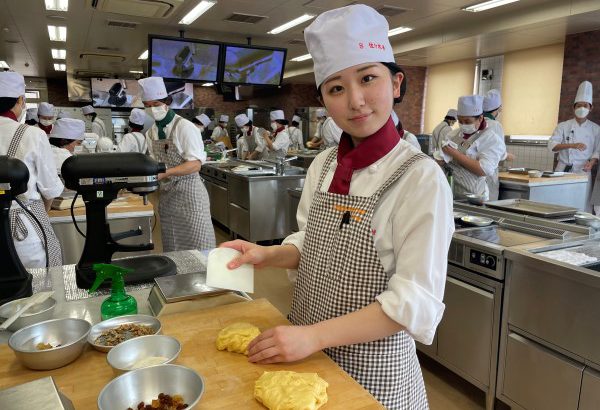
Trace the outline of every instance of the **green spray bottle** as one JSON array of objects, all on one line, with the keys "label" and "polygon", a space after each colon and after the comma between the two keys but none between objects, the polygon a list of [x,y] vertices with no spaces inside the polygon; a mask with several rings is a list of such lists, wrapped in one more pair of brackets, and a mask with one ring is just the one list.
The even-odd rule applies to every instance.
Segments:
[{"label": "green spray bottle", "polygon": [[137,303],[134,297],[126,294],[123,276],[128,273],[134,270],[124,268],[110,264],[94,264],[93,269],[96,273],[96,279],[89,291],[89,293],[96,291],[101,284],[109,277],[111,280],[111,296],[103,301],[101,305],[101,316],[102,320],[124,315],[137,314]]}]

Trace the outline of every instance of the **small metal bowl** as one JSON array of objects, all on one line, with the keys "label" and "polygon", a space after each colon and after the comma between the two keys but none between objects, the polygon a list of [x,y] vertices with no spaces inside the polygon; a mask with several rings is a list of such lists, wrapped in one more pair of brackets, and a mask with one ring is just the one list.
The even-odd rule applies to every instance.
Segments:
[{"label": "small metal bowl", "polygon": [[[159,335],[151,335],[134,338],[124,342],[114,347],[107,355],[107,361],[117,374],[121,374],[128,371],[135,370],[136,364],[145,359],[152,357],[163,357],[166,359],[160,363],[155,363],[154,365],[171,363],[176,360],[181,350],[181,345],[179,341],[171,336]],[[146,367],[153,365],[147,365]]]},{"label": "small metal bowl", "polygon": [[476,205],[483,205],[485,201],[485,197],[482,195],[470,193],[468,193],[464,195],[467,199],[469,203]]},{"label": "small metal bowl", "polygon": [[480,227],[488,226],[492,224],[494,220],[490,218],[475,216],[470,216],[468,215],[461,218],[461,221],[465,222],[465,223]]},{"label": "small metal bowl", "polygon": [[[24,313],[12,324],[8,327],[8,331],[13,332],[36,323],[37,323],[51,319],[57,302],[52,298],[48,298],[43,302],[33,306]],[[0,320],[8,318],[18,311],[27,302],[28,298],[23,298],[11,301],[0,306]]]},{"label": "small metal bowl", "polygon": [[110,351],[114,346],[110,346],[98,344],[94,341],[104,332],[111,329],[116,328],[121,325],[128,324],[132,324],[148,326],[154,330],[154,334],[160,334],[161,330],[161,323],[157,318],[147,315],[128,315],[117,317],[103,321],[93,326],[88,336],[88,342],[97,350],[104,352]]},{"label": "small metal bowl", "polygon": [[128,372],[116,378],[106,385],[100,393],[97,402],[99,410],[123,410],[130,407],[135,409],[142,400],[145,404],[150,404],[153,399],[157,399],[159,394],[179,395],[183,397],[185,403],[189,405],[188,409],[195,408],[204,392],[204,382],[202,378],[196,371],[183,366],[168,364],[148,367]]},{"label": "small metal bowl", "polygon": [[[65,318],[46,321],[28,326],[14,333],[10,338],[8,343],[10,348],[14,351],[17,358],[24,366],[36,370],[50,370],[65,366],[79,357],[86,345],[86,340],[91,328],[91,324],[85,320],[73,318]],[[43,343],[60,346],[45,350],[37,350],[38,343]]]}]

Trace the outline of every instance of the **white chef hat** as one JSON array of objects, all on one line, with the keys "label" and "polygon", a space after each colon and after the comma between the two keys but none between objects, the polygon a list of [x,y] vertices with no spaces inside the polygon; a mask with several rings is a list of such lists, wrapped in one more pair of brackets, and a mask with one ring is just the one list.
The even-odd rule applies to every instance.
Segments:
[{"label": "white chef hat", "polygon": [[393,51],[388,38],[389,25],[386,19],[371,7],[360,4],[329,10],[319,15],[304,31],[305,42],[314,62],[314,71],[317,88],[331,75],[346,68],[369,62],[395,62]]},{"label": "white chef hat", "polygon": [[297,115],[293,115],[292,120],[292,122],[299,122],[297,123],[301,122],[301,118]]},{"label": "white chef hat", "polygon": [[455,119],[457,118],[458,114],[457,110],[455,109],[449,109],[446,115],[446,117],[451,117]]},{"label": "white chef hat", "polygon": [[324,108],[319,108],[316,110],[316,114],[317,118],[324,117],[328,116],[327,115],[327,110]]},{"label": "white chef hat", "polygon": [[162,77],[157,77],[154,76],[138,80],[139,85],[142,87],[143,92],[142,101],[151,101],[160,100],[166,98],[168,94]]},{"label": "white chef hat", "polygon": [[39,104],[38,109],[38,115],[45,116],[53,116],[55,115],[54,111],[54,107],[53,105],[46,102],[43,102]]},{"label": "white chef hat", "polygon": [[113,149],[113,142],[110,138],[106,137],[100,137],[97,143],[96,148],[97,146],[97,151],[102,152],[111,152]]},{"label": "white chef hat", "polygon": [[250,121],[247,115],[245,114],[240,114],[235,117],[235,122],[237,126],[241,128],[242,127],[246,125]]},{"label": "white chef hat", "polygon": [[129,117],[129,121],[134,124],[142,126],[144,125],[146,118],[146,114],[144,110],[138,108],[134,108],[131,112]]},{"label": "white chef hat", "polygon": [[573,104],[580,102],[585,102],[591,104],[593,103],[593,91],[592,84],[588,81],[583,81],[579,86],[577,92],[576,97]]},{"label": "white chef hat", "polygon": [[95,109],[90,105],[88,105],[83,107],[82,106],[82,111],[83,115],[86,115],[90,114],[95,113]]},{"label": "white chef hat", "polygon": [[219,122],[223,123],[227,123],[229,120],[229,116],[227,115],[221,115],[219,119]]},{"label": "white chef hat", "polygon": [[28,108],[26,112],[26,121],[30,120],[32,119],[37,120],[38,114],[38,109],[34,107],[32,108]]},{"label": "white chef hat", "polygon": [[501,107],[502,103],[500,91],[496,90],[497,89],[493,89],[488,91],[484,97],[483,102],[483,112],[490,112],[495,110]]},{"label": "white chef hat", "polygon": [[205,114],[203,113],[195,117],[198,121],[204,125],[205,127],[209,125],[211,121],[209,117]]},{"label": "white chef hat", "polygon": [[25,84],[24,77],[20,74],[16,72],[6,71],[4,72],[0,72],[0,97],[17,98],[25,95]]},{"label": "white chef hat", "polygon": [[463,116],[477,116],[482,115],[483,111],[483,96],[477,95],[459,96],[458,103],[458,115]]},{"label": "white chef hat", "polygon": [[395,126],[397,126],[397,125],[399,121],[399,119],[395,111],[393,110],[392,109],[391,116],[391,117],[393,121]]},{"label": "white chef hat", "polygon": [[[64,111],[59,111],[57,118],[72,118],[72,114],[70,112]],[[93,110],[92,112],[94,112]]]},{"label": "white chef hat", "polygon": [[84,121],[76,119],[68,118],[61,118],[56,121],[54,125],[50,134],[50,138],[59,138],[71,140],[85,140],[85,125]]},{"label": "white chef hat", "polygon": [[273,121],[279,120],[283,120],[285,119],[285,115],[283,111],[284,110],[275,110],[270,112],[270,120]]}]

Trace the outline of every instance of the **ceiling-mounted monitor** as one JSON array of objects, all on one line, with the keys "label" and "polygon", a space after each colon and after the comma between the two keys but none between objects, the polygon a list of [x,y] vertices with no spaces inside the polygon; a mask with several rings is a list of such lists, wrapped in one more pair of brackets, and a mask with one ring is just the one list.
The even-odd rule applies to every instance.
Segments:
[{"label": "ceiling-mounted monitor", "polygon": [[91,86],[93,105],[95,107],[129,108],[134,107],[143,108],[142,95],[142,91],[137,80],[129,79],[118,79],[96,78],[91,78]]},{"label": "ceiling-mounted monitor", "polygon": [[223,52],[223,72],[220,80],[224,83],[240,85],[268,85],[279,86],[282,82],[284,71],[287,49],[229,44],[225,44]]},{"label": "ceiling-mounted monitor", "polygon": [[165,79],[178,80],[189,82],[216,82],[218,77],[221,44],[202,40],[149,35],[148,73],[152,76],[159,76]]}]

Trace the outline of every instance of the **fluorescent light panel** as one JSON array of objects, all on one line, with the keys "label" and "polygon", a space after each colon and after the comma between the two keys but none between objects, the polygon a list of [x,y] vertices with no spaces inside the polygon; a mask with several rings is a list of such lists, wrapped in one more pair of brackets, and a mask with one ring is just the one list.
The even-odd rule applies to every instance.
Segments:
[{"label": "fluorescent light panel", "polygon": [[463,8],[462,10],[472,12],[479,12],[506,5],[520,0],[491,0]]},{"label": "fluorescent light panel", "polygon": [[66,59],[66,50],[64,49],[53,49],[51,50],[52,54],[52,58],[55,59]]},{"label": "fluorescent light panel", "polygon": [[66,41],[67,35],[67,28],[64,26],[58,26],[48,25],[48,29],[49,35],[51,41]]},{"label": "fluorescent light panel", "polygon": [[192,23],[203,14],[216,4],[216,1],[212,0],[203,0],[180,20],[178,24],[183,24],[188,25]]},{"label": "fluorescent light panel", "polygon": [[213,83],[203,83],[202,86],[205,87],[210,87],[214,85]]},{"label": "fluorescent light panel", "polygon": [[5,69],[9,69],[10,67],[7,63],[7,62],[2,60],[1,62],[0,60],[0,68]]},{"label": "fluorescent light panel", "polygon": [[148,50],[146,50],[142,53],[141,53],[139,57],[137,58],[141,60],[146,60],[148,57]]},{"label": "fluorescent light panel", "polygon": [[66,71],[66,64],[54,63],[54,67],[55,71]]},{"label": "fluorescent light panel", "polygon": [[305,22],[314,18],[315,16],[316,15],[309,14],[305,14],[301,16],[282,25],[277,27],[272,30],[267,33],[269,34],[278,34],[289,29]]},{"label": "fluorescent light panel", "polygon": [[139,70],[129,70],[130,73],[137,74],[143,74],[143,71]]},{"label": "fluorescent light panel", "polygon": [[26,90],[25,95],[26,99],[38,99],[40,98],[40,94],[39,91],[31,90]]},{"label": "fluorescent light panel", "polygon": [[307,60],[312,58],[313,57],[309,54],[305,54],[291,59],[290,61],[293,61],[298,62]]},{"label": "fluorescent light panel", "polygon": [[388,37],[389,37],[403,33],[408,32],[413,30],[412,28],[406,27],[398,27],[388,31]]},{"label": "fluorescent light panel", "polygon": [[46,10],[61,11],[68,11],[68,0],[45,0],[45,2]]}]

